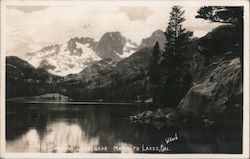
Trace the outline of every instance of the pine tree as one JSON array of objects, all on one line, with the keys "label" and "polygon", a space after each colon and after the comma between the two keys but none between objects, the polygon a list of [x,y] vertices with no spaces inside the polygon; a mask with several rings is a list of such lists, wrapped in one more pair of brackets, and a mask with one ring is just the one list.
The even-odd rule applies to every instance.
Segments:
[{"label": "pine tree", "polygon": [[160,79],[160,71],[158,61],[159,63],[160,53],[159,44],[160,43],[156,42],[153,48],[153,51],[151,57],[149,61],[149,74],[150,86],[150,90],[153,100],[153,102],[158,102],[158,97],[159,95],[157,93],[159,87]]},{"label": "pine tree", "polygon": [[219,6],[204,6],[199,9],[197,13],[196,18],[202,18],[206,20],[209,20],[214,22],[227,23],[235,25],[237,27],[241,28],[243,25],[243,7],[229,6],[223,6],[225,7]]},{"label": "pine tree", "polygon": [[185,81],[184,77],[188,77],[187,72],[188,68],[184,65],[185,58],[185,54],[187,50],[187,47],[190,42],[193,33],[183,28],[182,24],[185,20],[184,16],[184,12],[180,6],[174,6],[170,14],[170,19],[165,33],[166,39],[165,47],[165,51],[163,54],[164,59],[162,63],[163,67],[164,67],[163,72],[163,76],[162,80],[164,85],[161,99],[163,99],[165,103],[169,106],[176,106],[183,97],[187,90],[183,90],[183,88],[187,89],[187,86],[189,82]]}]

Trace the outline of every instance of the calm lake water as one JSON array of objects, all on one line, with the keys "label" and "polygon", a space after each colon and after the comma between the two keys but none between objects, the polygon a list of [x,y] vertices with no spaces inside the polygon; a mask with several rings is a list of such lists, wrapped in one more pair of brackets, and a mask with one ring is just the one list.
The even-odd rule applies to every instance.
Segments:
[{"label": "calm lake water", "polygon": [[22,103],[21,102],[7,102],[6,109],[6,148],[7,152],[88,152],[113,153],[241,153],[241,132],[238,128],[224,127],[220,129],[174,127],[168,127],[164,126],[160,129],[152,125],[131,123],[127,119],[128,116],[133,115],[142,111],[149,109],[142,105],[130,104],[115,104],[85,103]]}]

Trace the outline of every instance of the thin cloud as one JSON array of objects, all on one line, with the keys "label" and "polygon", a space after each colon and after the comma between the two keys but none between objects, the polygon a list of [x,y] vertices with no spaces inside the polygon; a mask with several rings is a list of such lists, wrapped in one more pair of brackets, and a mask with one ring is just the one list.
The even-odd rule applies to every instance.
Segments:
[{"label": "thin cloud", "polygon": [[[21,57],[25,57],[25,53],[36,51],[48,45],[61,44],[66,42],[73,37],[89,37],[98,41],[104,33],[108,32],[117,31],[121,32],[125,36],[140,45],[141,40],[151,35],[155,30],[160,29],[165,30],[167,26],[169,18],[169,13],[171,10],[171,6],[93,6],[89,6],[50,6],[46,8],[43,6],[34,7],[28,6],[20,6],[22,11],[18,10],[16,7],[6,10],[5,36],[6,50],[6,55],[13,55]],[[200,19],[196,19],[195,16],[199,7],[189,7],[187,6],[182,8],[186,10],[185,15],[186,20],[184,26],[189,30],[194,32],[194,36],[200,37],[204,35],[213,28],[217,27],[213,23]]]},{"label": "thin cloud", "polygon": [[13,9],[24,12],[25,13],[32,13],[32,12],[44,10],[48,8],[48,6],[20,6],[14,5],[10,5],[6,7],[8,8],[6,9]]},{"label": "thin cloud", "polygon": [[144,6],[121,6],[119,11],[125,13],[130,20],[132,21],[141,20],[143,21],[147,19],[148,17],[149,16],[153,14],[153,13],[148,7]]}]

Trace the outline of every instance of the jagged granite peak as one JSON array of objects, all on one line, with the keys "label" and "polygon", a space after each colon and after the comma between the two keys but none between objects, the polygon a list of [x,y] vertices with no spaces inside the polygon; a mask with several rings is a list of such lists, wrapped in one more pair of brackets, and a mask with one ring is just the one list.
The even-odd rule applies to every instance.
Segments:
[{"label": "jagged granite peak", "polygon": [[36,68],[42,68],[53,74],[61,76],[65,76],[69,74],[75,74],[81,72],[85,68],[93,63],[93,62],[101,60],[101,59],[110,58],[117,61],[129,56],[135,52],[138,48],[137,44],[133,42],[129,39],[124,36],[119,32],[106,32],[102,37],[99,42],[98,42],[91,38],[87,37],[80,37],[82,38],[76,37],[72,38],[65,43],[61,44],[48,46],[41,49],[35,52],[27,53],[25,59]]},{"label": "jagged granite peak", "polygon": [[165,36],[163,31],[161,30],[157,30],[153,32],[150,37],[143,39],[142,38],[141,45],[140,44],[139,49],[150,47],[153,47],[158,40],[161,51],[162,50],[164,50],[164,46],[166,42]]},{"label": "jagged granite peak", "polygon": [[96,54],[102,58],[105,58],[120,59],[124,57],[128,57],[129,56],[137,50],[137,44],[133,42],[129,39],[124,36],[119,32],[108,32],[104,34],[99,41],[96,47]]},{"label": "jagged granite peak", "polygon": [[74,37],[76,38],[71,38],[68,42],[61,44],[48,46],[41,49],[35,52],[29,53],[26,54],[26,58],[25,59],[36,68],[42,68],[53,74],[61,76],[64,76],[73,73],[78,73],[94,61],[97,61],[101,59],[100,57],[96,55],[95,50],[96,45],[97,43],[94,39],[86,37]]},{"label": "jagged granite peak", "polygon": [[79,43],[85,45],[85,44],[89,46],[88,47],[92,49],[92,50],[96,50],[95,49],[97,43],[94,39],[87,37],[80,37],[82,38],[74,37],[76,38],[71,38],[68,42],[68,48],[70,52],[72,55],[76,55],[80,56],[83,52],[81,48],[77,48],[77,43]]}]

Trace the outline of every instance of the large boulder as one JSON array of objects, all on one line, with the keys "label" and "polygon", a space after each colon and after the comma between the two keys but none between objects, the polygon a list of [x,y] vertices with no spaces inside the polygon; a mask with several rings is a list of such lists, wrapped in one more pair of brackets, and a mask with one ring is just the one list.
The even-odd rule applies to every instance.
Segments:
[{"label": "large boulder", "polygon": [[206,75],[204,79],[199,83],[191,88],[187,93],[184,98],[179,104],[180,112],[184,115],[189,115],[202,116],[202,114],[208,114],[213,115],[218,113],[220,114],[224,112],[228,109],[233,109],[237,107],[242,109],[242,94],[243,96],[242,78],[241,67],[239,58],[235,58],[230,60],[222,60],[217,66],[210,74]]}]

